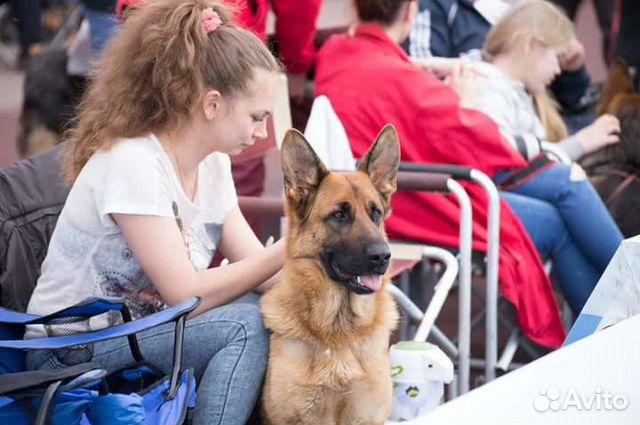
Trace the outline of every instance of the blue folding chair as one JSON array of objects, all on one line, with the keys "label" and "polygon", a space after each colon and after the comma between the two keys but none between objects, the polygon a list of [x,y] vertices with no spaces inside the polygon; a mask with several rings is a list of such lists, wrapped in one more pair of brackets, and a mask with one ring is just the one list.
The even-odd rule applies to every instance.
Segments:
[{"label": "blue folding chair", "polygon": [[[33,315],[0,308],[0,404],[0,423],[16,425],[33,423],[37,425],[54,424],[121,424],[178,425],[184,423],[188,413],[195,405],[195,382],[192,369],[182,369],[183,336],[186,316],[196,308],[201,300],[193,298],[178,305],[134,321],[122,299],[116,298],[90,298],[78,304],[46,316]],[[58,350],[73,347],[78,347],[124,336],[128,338],[133,360],[132,364],[109,375],[93,363],[84,363],[53,371],[25,371],[25,350]],[[139,347],[136,334],[159,325],[175,321],[173,369],[170,375],[165,375],[152,365],[146,362]],[[48,325],[61,322],[76,323],[107,312],[120,312],[124,323],[96,331],[44,338],[23,339],[25,326],[37,324]]]},{"label": "blue folding chair", "polygon": [[[117,298],[93,298],[45,317],[24,313],[40,272],[40,266],[46,254],[48,243],[69,190],[62,181],[60,170],[61,144],[49,151],[0,169],[0,424],[110,424],[129,424],[176,425],[182,423],[195,401],[195,383],[191,371],[182,369],[181,363],[185,317],[200,301],[195,298],[155,314],[133,321],[123,301]],[[170,321],[176,325],[173,370],[169,376],[143,360],[135,334]],[[95,364],[85,363],[90,357],[77,354],[90,344],[127,335],[132,354],[132,364],[108,375]],[[25,325],[37,325],[66,327],[76,333],[89,318],[105,313],[122,315],[123,324],[97,331],[45,338],[23,340]],[[74,366],[52,371],[25,371],[25,352],[29,350],[56,350],[55,354]]]}]

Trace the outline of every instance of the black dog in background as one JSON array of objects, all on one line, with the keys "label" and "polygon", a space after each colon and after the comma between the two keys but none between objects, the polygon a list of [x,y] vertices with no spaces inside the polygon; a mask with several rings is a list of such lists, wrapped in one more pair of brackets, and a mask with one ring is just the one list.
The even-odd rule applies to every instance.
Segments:
[{"label": "black dog in background", "polygon": [[86,86],[86,77],[70,76],[67,72],[68,53],[64,46],[48,48],[40,54],[32,58],[27,65],[24,84],[24,97],[20,120],[20,128],[18,138],[18,150],[21,157],[27,157],[50,148],[62,140],[64,130],[74,114],[74,107],[80,99]]}]

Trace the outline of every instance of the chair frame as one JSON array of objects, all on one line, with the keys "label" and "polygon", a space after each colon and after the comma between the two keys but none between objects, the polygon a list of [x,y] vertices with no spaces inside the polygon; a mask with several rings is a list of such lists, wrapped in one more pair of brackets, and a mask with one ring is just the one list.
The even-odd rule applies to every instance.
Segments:
[{"label": "chair frame", "polygon": [[[72,347],[81,344],[88,344],[126,336],[133,359],[137,362],[143,362],[144,358],[139,346],[136,334],[165,323],[175,322],[173,364],[169,387],[163,396],[165,401],[175,398],[179,387],[179,380],[183,374],[182,363],[184,332],[187,315],[197,308],[200,302],[199,298],[195,297],[175,306],[134,321],[123,299],[112,297],[90,298],[73,306],[45,316],[21,313],[0,307],[0,323],[17,328],[32,324],[46,324],[56,319],[71,317],[77,317],[85,319],[112,311],[120,311],[124,323],[107,328],[72,335],[25,339],[18,335],[14,339],[0,340],[0,349],[20,350],[55,349]],[[65,378],[52,381],[45,389],[36,420],[36,425],[44,425],[51,420],[51,406]],[[12,378],[19,379],[24,372],[8,373]],[[97,365],[88,363],[90,369],[95,369]],[[75,365],[65,369],[73,369]],[[79,372],[87,372],[83,369]]]}]

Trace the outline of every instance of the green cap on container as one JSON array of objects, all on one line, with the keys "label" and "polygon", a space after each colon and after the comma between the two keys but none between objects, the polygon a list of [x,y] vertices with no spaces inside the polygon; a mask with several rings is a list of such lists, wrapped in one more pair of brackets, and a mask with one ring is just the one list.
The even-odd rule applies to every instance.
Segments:
[{"label": "green cap on container", "polygon": [[414,341],[400,341],[394,345],[396,349],[404,351],[428,351],[434,349],[434,345],[426,342]]}]

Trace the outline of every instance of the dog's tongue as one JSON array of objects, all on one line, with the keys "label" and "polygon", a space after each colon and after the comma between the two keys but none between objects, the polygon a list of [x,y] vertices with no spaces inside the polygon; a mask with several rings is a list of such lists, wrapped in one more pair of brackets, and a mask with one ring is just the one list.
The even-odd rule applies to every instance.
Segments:
[{"label": "dog's tongue", "polygon": [[360,283],[373,291],[377,291],[380,289],[382,281],[382,275],[367,275],[365,276],[361,276],[360,281]]}]

